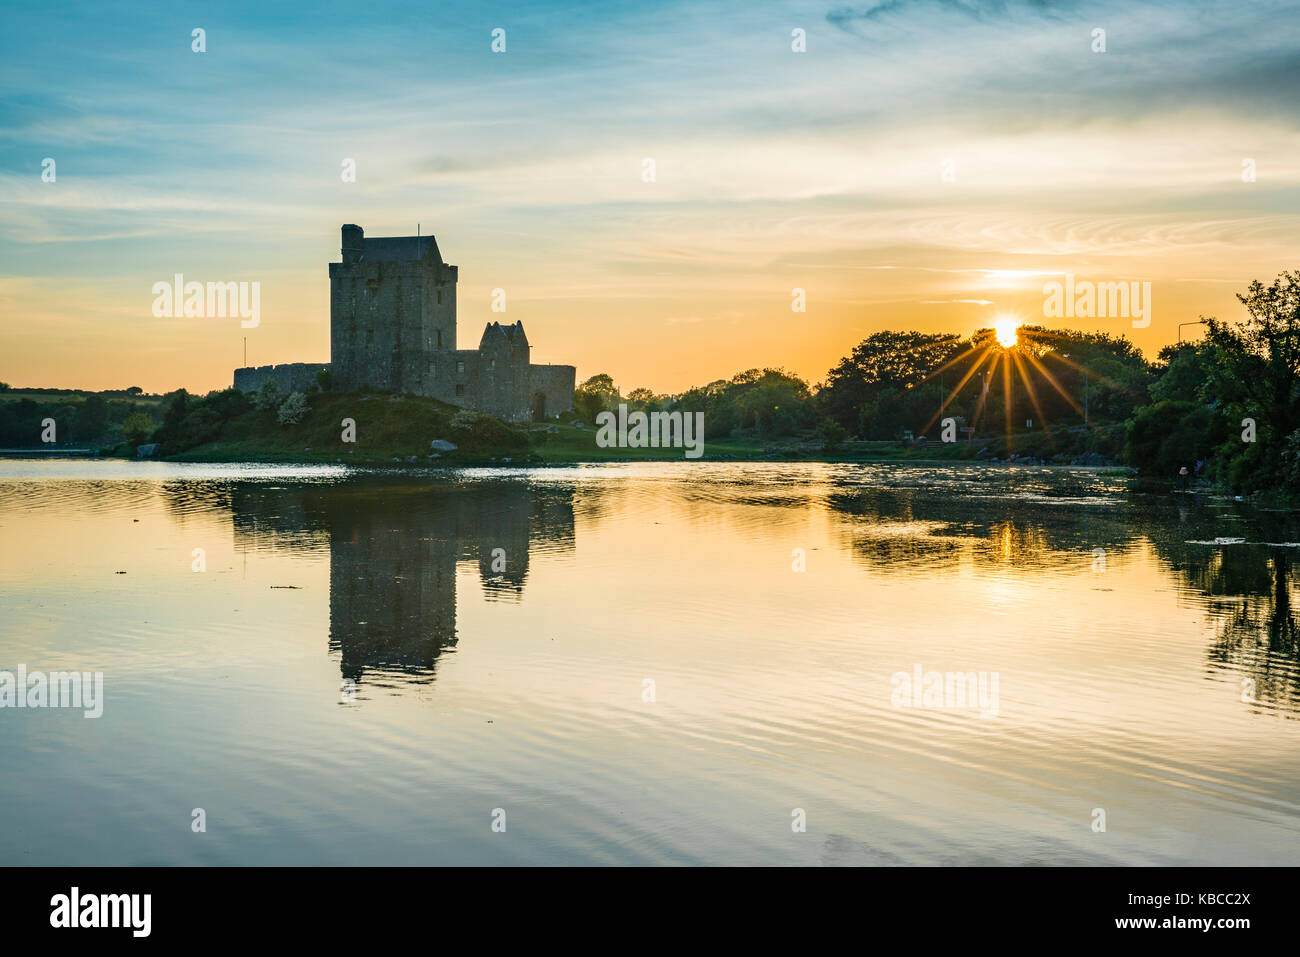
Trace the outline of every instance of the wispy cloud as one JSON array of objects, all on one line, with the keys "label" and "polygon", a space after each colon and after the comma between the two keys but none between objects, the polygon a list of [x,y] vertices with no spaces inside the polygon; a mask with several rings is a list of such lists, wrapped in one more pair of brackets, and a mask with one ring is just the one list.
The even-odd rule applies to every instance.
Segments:
[{"label": "wispy cloud", "polygon": [[[1192,276],[1258,275],[1295,260],[1300,229],[1300,132],[1294,96],[1300,69],[1294,41],[1300,10],[1281,1],[1142,4],[885,0],[852,4],[793,2],[752,8],[718,0],[664,5],[567,3],[443,5],[380,0],[362,22],[339,0],[301,10],[242,1],[162,16],[152,6],[72,4],[55,32],[44,7],[11,8],[0,41],[0,274],[58,278],[96,290],[111,276],[130,276],[133,290],[180,266],[207,271],[278,271],[293,288],[318,289],[342,222],[361,222],[371,234],[436,231],[445,254],[462,267],[462,314],[474,318],[488,289],[507,284],[552,357],[571,349],[580,365],[612,321],[631,330],[641,318],[686,336],[739,320],[755,351],[788,342],[790,288],[808,287],[806,374],[818,376],[865,322],[910,324],[909,308],[946,324],[973,323],[1004,289],[1029,289],[1036,275],[1093,269],[1148,277],[1200,292],[1214,284]],[[677,341],[631,349],[625,361],[638,382],[677,373],[684,350],[708,356]],[[118,304],[86,331],[85,356],[116,336],[135,304]],[[329,306],[319,291],[269,321],[309,328]],[[197,353],[176,365],[210,383],[226,378],[225,359]],[[491,53],[489,30],[498,24],[508,31],[508,53]],[[208,53],[190,53],[189,30],[208,29]],[[42,158],[58,160],[58,182],[41,182]],[[791,29],[807,31],[807,53],[791,52]],[[1092,53],[1091,32],[1106,29],[1107,53]],[[343,160],[356,161],[357,182],[340,180]],[[1247,158],[1258,172],[1251,184],[1240,176]]]}]

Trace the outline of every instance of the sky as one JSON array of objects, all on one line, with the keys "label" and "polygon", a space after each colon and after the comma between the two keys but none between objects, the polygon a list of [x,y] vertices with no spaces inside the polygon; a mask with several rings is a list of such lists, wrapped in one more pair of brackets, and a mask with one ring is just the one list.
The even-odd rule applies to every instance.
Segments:
[{"label": "sky", "polygon": [[[968,334],[1004,315],[1031,323],[1128,335],[1150,357],[1200,316],[1242,317],[1235,293],[1300,265],[1300,7],[1293,3],[1064,3],[962,0],[794,3],[641,2],[205,4],[0,3],[0,380],[19,386],[205,391],[229,386],[245,346],[250,364],[329,360],[329,262],[339,261],[339,226],[356,222],[372,237],[434,233],[445,260],[459,266],[459,348],[475,348],[486,321],[523,321],[537,362],[575,364],[579,381],[605,371],[623,388],[675,392],[756,367],[782,367],[815,383],[865,336],[885,328]],[[1128,318],[1046,318],[1044,284],[1069,275],[1088,282],[1151,282],[1151,324],[1137,329]],[[154,317],[154,285],[181,273],[188,282],[259,282],[261,312],[255,329],[234,318]],[[506,313],[492,312],[493,289],[505,290]],[[194,28],[206,31],[206,53],[192,51]],[[505,30],[505,52],[492,52],[493,29]],[[46,158],[55,160],[55,181],[42,180]],[[343,178],[344,161],[355,160],[355,183]]]}]

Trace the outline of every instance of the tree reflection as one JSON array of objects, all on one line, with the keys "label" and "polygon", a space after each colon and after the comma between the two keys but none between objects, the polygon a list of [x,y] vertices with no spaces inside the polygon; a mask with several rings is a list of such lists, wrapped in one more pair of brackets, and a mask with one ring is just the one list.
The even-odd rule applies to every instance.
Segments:
[{"label": "tree reflection", "polygon": [[1142,494],[1118,484],[1109,492],[1087,487],[1088,476],[1062,471],[1017,476],[1012,470],[969,470],[935,478],[917,470],[910,486],[884,487],[844,483],[827,498],[828,506],[841,517],[839,532],[846,548],[871,564],[886,566],[920,562],[943,568],[966,562],[990,568],[1058,568],[1075,564],[1083,570],[1100,548],[1115,567],[1116,559],[1150,548],[1186,600],[1197,603],[1214,625],[1215,636],[1207,650],[1206,671],[1219,674],[1228,669],[1244,676],[1243,700],[1293,715],[1300,713],[1300,629],[1297,625],[1294,567],[1299,549],[1285,543],[1300,543],[1300,519],[1292,512],[1263,510],[1220,498]]}]

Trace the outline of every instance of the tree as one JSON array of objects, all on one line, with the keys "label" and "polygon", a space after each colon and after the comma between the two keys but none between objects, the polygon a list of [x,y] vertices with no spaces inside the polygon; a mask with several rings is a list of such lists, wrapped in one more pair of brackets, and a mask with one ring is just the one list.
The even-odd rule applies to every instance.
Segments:
[{"label": "tree", "polygon": [[[1089,425],[1127,421],[1139,406],[1147,404],[1153,369],[1131,341],[1120,335],[1025,325],[1019,329],[1019,343],[1011,355],[1020,358],[1019,371],[1013,378],[1016,388],[1013,396],[1012,422],[1028,417],[1053,424],[1083,420],[1085,405]],[[1030,397],[1028,387],[1022,386],[1020,372],[1032,384],[1037,407]]]},{"label": "tree", "polygon": [[819,403],[825,412],[851,431],[858,428],[865,407],[886,392],[894,392],[921,382],[969,347],[955,334],[925,334],[918,332],[883,331],[871,335],[856,346],[850,354],[828,373],[826,386],[818,393]]},{"label": "tree", "polygon": [[101,395],[86,395],[72,419],[72,437],[79,441],[89,441],[97,439],[104,435],[108,427],[108,403]]},{"label": "tree", "polygon": [[603,411],[611,411],[616,408],[620,400],[619,392],[611,376],[602,373],[590,377],[574,391],[574,407],[576,412],[587,421],[594,424],[597,415]]},{"label": "tree", "polygon": [[[1283,272],[1267,287],[1256,279],[1238,299],[1246,307],[1247,319],[1232,325],[1214,318],[1204,319],[1208,329],[1204,342],[1211,351],[1204,396],[1220,403],[1232,423],[1253,418],[1256,428],[1256,443],[1240,443],[1259,447],[1239,450],[1239,455],[1251,454],[1258,462],[1249,472],[1250,483],[1264,488],[1281,484],[1292,469],[1283,459],[1284,442],[1300,427],[1300,272]],[[1234,474],[1248,474],[1237,468]]]},{"label": "tree", "polygon": [[1128,426],[1124,460],[1144,474],[1173,478],[1183,466],[1195,473],[1196,462],[1208,461],[1228,434],[1223,418],[1199,402],[1162,401],[1138,411]]},{"label": "tree", "polygon": [[672,408],[688,413],[701,412],[704,416],[705,439],[727,437],[739,424],[739,412],[733,397],[730,393],[731,384],[726,380],[716,380],[706,385],[689,390],[676,398]]},{"label": "tree", "polygon": [[181,424],[189,410],[189,393],[184,389],[180,389],[164,397],[164,415],[162,430],[167,436],[180,435],[181,431]]},{"label": "tree", "polygon": [[812,426],[817,422],[817,414],[812,408],[808,386],[804,381],[779,369],[752,369],[735,376],[726,391],[726,396],[737,406],[741,427],[755,427],[763,435],[787,435]]},{"label": "tree", "polygon": [[657,396],[648,388],[641,387],[632,390],[626,397],[628,404],[639,409],[645,409],[656,402]]},{"label": "tree", "polygon": [[269,378],[264,380],[258,390],[254,393],[253,404],[259,411],[272,411],[278,409],[284,400],[275,381]]},{"label": "tree", "polygon": [[823,420],[820,429],[820,437],[822,441],[822,451],[828,454],[833,454],[840,451],[848,435],[847,430],[836,421],[830,418]]},{"label": "tree", "polygon": [[124,439],[129,444],[135,446],[145,443],[154,431],[155,427],[153,418],[145,412],[136,411],[131,413],[126,419],[122,427]]},{"label": "tree", "polygon": [[277,419],[280,425],[299,425],[308,413],[308,405],[306,397],[302,392],[296,391],[290,394],[279,407],[277,414]]},{"label": "tree", "polygon": [[1191,344],[1179,346],[1166,346],[1159,354],[1159,359],[1164,361],[1164,370],[1150,388],[1152,398],[1157,401],[1202,401],[1202,394],[1209,378],[1208,364],[1211,360],[1209,347],[1203,349]]}]

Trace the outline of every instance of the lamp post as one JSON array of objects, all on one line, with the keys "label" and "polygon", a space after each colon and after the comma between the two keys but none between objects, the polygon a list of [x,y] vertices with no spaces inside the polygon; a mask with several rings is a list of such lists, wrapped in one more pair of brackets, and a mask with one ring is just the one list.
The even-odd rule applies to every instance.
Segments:
[{"label": "lamp post", "polygon": [[1198,320],[1194,321],[1188,322],[1178,324],[1178,336],[1177,340],[1178,344],[1181,344],[1181,330],[1184,326],[1201,324],[1205,324],[1205,320]]}]

